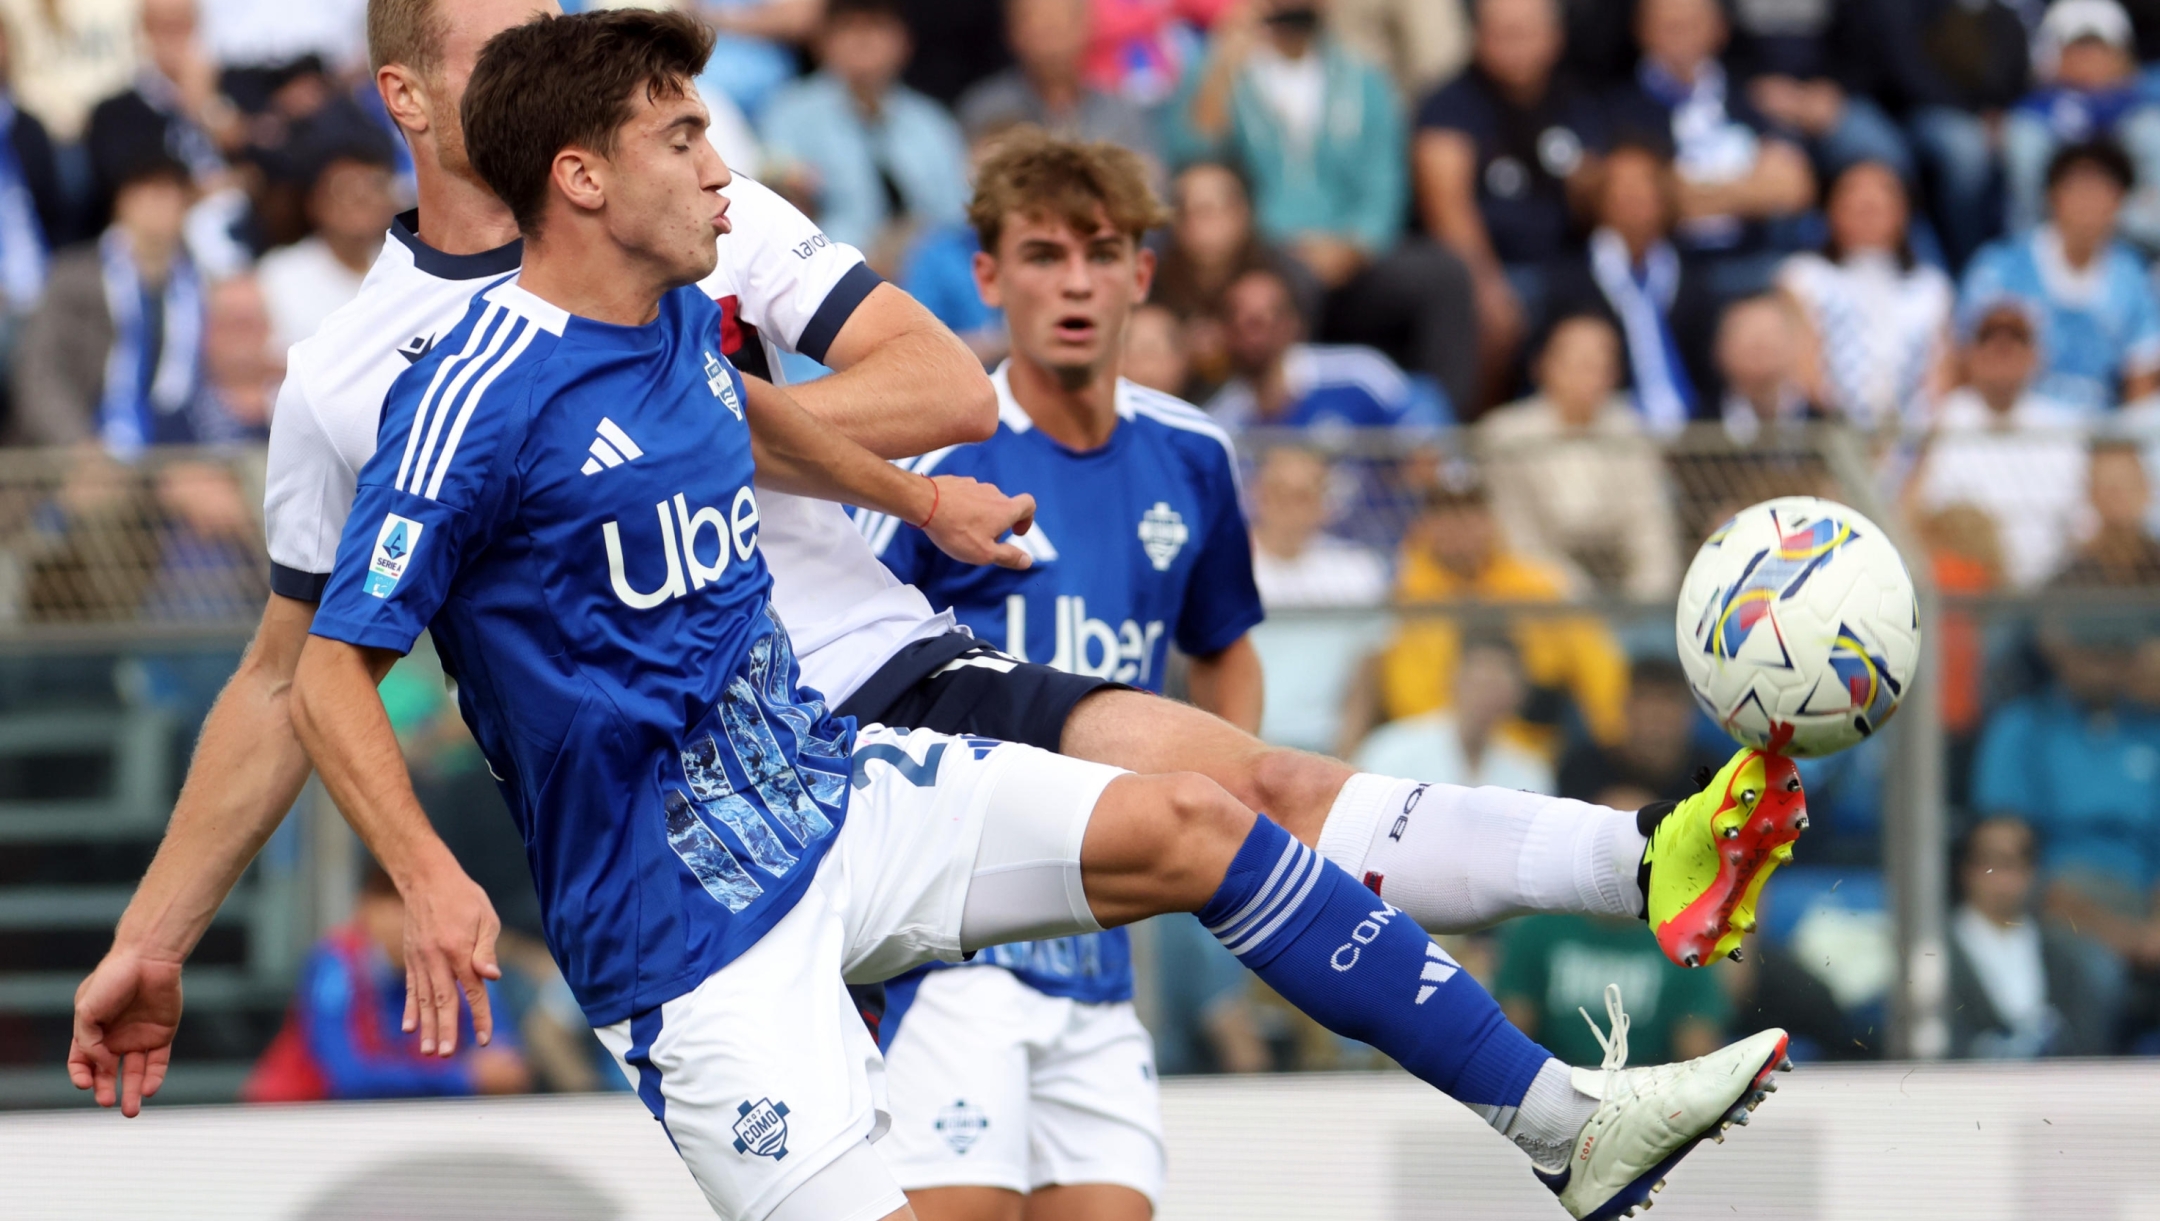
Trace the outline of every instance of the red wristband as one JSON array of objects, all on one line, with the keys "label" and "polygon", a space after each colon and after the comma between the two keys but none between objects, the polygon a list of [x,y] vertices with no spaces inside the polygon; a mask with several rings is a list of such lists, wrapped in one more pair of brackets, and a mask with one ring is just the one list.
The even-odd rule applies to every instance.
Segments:
[{"label": "red wristband", "polygon": [[925,477],[931,484],[933,491],[933,504],[922,522],[918,524],[918,528],[925,530],[934,518],[941,501],[941,489],[934,479],[926,475]]}]

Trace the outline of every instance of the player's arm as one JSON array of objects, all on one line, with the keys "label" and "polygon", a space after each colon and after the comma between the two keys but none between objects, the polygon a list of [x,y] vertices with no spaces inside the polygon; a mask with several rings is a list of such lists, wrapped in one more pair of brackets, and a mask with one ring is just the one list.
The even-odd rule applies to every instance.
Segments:
[{"label": "player's arm", "polygon": [[299,655],[314,614],[314,604],[272,594],[252,643],[205,721],[191,765],[158,852],[120,920],[108,954],[77,989],[69,1070],[75,1086],[94,1090],[97,1102],[133,1117],[164,1080],[181,1006],[180,968],[246,867],[295,802],[309,772],[308,759],[292,729],[287,700]]},{"label": "player's arm", "polygon": [[399,658],[398,652],[314,635],[302,649],[292,688],[292,721],[299,738],[340,810],[397,886],[406,903],[406,1030],[419,1029],[422,1054],[451,1055],[457,1046],[460,990],[471,1006],[477,1042],[487,1045],[493,1029],[484,980],[501,978],[493,947],[501,926],[483,890],[467,876],[432,827],[417,798],[376,684]]},{"label": "player's arm", "polygon": [[759,486],[789,493],[861,506],[918,525],[944,552],[965,563],[1027,568],[1031,557],[1015,544],[998,542],[1010,531],[1024,532],[1031,526],[1035,500],[1030,496],[1008,497],[994,487],[966,477],[918,475],[898,468],[810,415],[779,388],[755,378],[745,378],[745,399]]},{"label": "player's arm", "polygon": [[1248,635],[1241,636],[1228,647],[1211,656],[1192,658],[1189,675],[1189,689],[1193,704],[1252,734],[1258,734],[1264,702],[1264,682],[1261,660]]},{"label": "player's arm", "polygon": [[837,373],[789,388],[802,409],[882,458],[897,460],[947,446],[984,441],[997,430],[997,393],[973,352],[921,304],[896,286],[879,283],[855,309],[827,349],[825,360]]}]

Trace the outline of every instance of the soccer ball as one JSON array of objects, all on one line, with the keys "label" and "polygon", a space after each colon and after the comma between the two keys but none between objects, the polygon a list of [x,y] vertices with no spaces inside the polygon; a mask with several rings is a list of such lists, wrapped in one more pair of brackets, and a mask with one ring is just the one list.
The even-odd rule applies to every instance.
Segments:
[{"label": "soccer ball", "polygon": [[1869,519],[1841,504],[1813,497],[1787,497],[1760,503],[1739,513],[1707,538],[1686,573],[1675,618],[1679,655],[1697,700],[1716,722],[1743,744],[1798,758],[1820,757],[1847,748],[1870,736],[1892,716],[1914,676],[1921,644],[1915,593],[1909,573],[1888,536]]}]

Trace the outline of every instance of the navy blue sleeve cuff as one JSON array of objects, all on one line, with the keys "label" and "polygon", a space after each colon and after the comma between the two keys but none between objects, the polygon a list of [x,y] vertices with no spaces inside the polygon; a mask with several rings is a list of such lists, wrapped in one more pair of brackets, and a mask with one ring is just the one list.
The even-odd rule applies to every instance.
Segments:
[{"label": "navy blue sleeve cuff", "polygon": [[835,284],[806,326],[796,345],[798,352],[824,364],[830,346],[853,313],[874,289],[883,282],[882,278],[865,264],[858,263]]},{"label": "navy blue sleeve cuff", "polygon": [[328,573],[310,573],[272,562],[270,589],[278,596],[310,603],[319,603],[329,578]]}]

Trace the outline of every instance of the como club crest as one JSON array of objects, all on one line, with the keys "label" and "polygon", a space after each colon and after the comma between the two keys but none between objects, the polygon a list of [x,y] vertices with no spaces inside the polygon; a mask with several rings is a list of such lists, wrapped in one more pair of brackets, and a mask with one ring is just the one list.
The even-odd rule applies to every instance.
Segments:
[{"label": "como club crest", "polygon": [[762,1097],[755,1102],[745,1101],[738,1105],[738,1121],[732,1126],[735,1136],[733,1147],[739,1154],[768,1157],[781,1161],[786,1155],[788,1105],[784,1102],[776,1103]]}]

